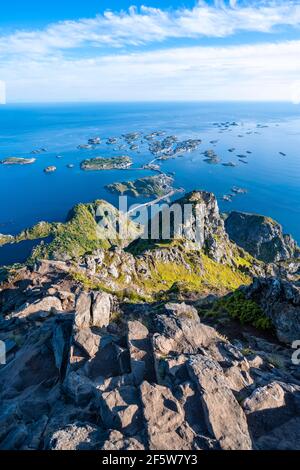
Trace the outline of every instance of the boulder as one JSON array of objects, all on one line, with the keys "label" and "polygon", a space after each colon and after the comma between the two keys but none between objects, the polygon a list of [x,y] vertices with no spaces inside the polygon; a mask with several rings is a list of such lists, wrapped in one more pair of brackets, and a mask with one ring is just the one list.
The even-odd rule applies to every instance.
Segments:
[{"label": "boulder", "polygon": [[243,288],[246,298],[254,301],[259,304],[267,317],[270,318],[275,328],[278,339],[285,343],[291,343],[300,338],[300,284],[274,278],[256,278],[250,286]]},{"label": "boulder", "polygon": [[142,427],[142,419],[139,398],[137,388],[130,386],[123,386],[108,392],[102,394],[99,400],[100,414],[103,422],[106,428],[120,430],[125,436],[133,436],[139,433]]},{"label": "boulder", "polygon": [[47,296],[32,303],[26,302],[28,303],[24,304],[11,314],[10,317],[25,318],[34,316],[34,318],[38,317],[43,318],[48,316],[53,313],[55,314],[60,312],[63,310],[61,301],[57,297],[51,296]]},{"label": "boulder", "polygon": [[[87,374],[90,378],[95,379],[100,377],[105,378],[113,377],[122,375],[124,373],[129,372],[130,368],[129,361],[126,351],[115,343],[111,342],[100,348],[94,357],[86,363],[85,368]],[[126,360],[128,362],[126,365]]]},{"label": "boulder", "polygon": [[208,428],[211,430],[212,434],[218,441],[222,449],[227,450],[248,450],[252,449],[252,444],[248,429],[246,418],[244,412],[235,398],[225,378],[221,367],[214,361],[208,357],[198,355],[190,359],[188,366],[190,376],[197,386],[200,394]]},{"label": "boulder", "polygon": [[[146,430],[148,443],[147,447],[151,450],[191,450],[193,447],[193,440],[186,440],[182,437],[184,428],[184,412],[179,402],[173,395],[169,388],[158,385],[152,385],[147,382],[143,382],[140,387],[141,400],[143,405],[143,412],[146,425]],[[191,430],[191,435],[194,435]]]},{"label": "boulder", "polygon": [[288,450],[293,451],[300,450],[300,420],[299,416],[298,416],[291,419],[283,424],[276,427],[270,432],[262,436],[255,442],[257,449],[262,450]]},{"label": "boulder", "polygon": [[116,430],[111,430],[107,436],[105,441],[102,446],[101,450],[108,451],[118,451],[125,450],[127,451],[136,450],[138,451],[145,450],[145,446],[141,441],[141,436],[133,437],[126,437]]},{"label": "boulder", "polygon": [[167,314],[172,314],[180,318],[180,317],[187,318],[194,320],[197,322],[199,320],[199,316],[197,310],[192,306],[188,305],[185,303],[166,303],[164,307]]},{"label": "boulder", "polygon": [[93,300],[91,314],[92,312],[92,322],[91,322],[93,326],[102,328],[108,326],[110,321],[110,316],[112,312],[113,302],[113,296],[107,293],[103,292],[93,292]]},{"label": "boulder", "polygon": [[175,314],[167,314],[158,315],[155,322],[156,324],[156,329],[158,332],[153,335],[154,350],[164,355],[173,352],[180,354],[191,354],[199,352],[203,347],[207,347],[212,343],[219,339],[218,335],[214,329],[201,323],[198,315],[191,318],[184,316],[177,317]]},{"label": "boulder", "polygon": [[275,381],[257,389],[243,402],[243,406],[253,437],[256,439],[263,435],[265,435],[274,429],[280,426],[291,419],[300,412],[300,386],[294,385],[289,385]]},{"label": "boulder", "polygon": [[64,382],[63,387],[65,394],[74,401],[74,403],[80,406],[84,405],[90,402],[90,401],[94,396],[96,390],[93,384],[87,377],[82,374],[72,371],[67,376]]},{"label": "boulder", "polygon": [[91,317],[91,313],[92,299],[90,294],[83,291],[77,296],[76,302],[75,313],[75,324],[77,328],[86,328],[90,326]]},{"label": "boulder", "polygon": [[94,357],[98,351],[102,337],[100,334],[94,334],[89,327],[80,329],[74,331],[73,339],[73,343],[80,347],[90,358]]},{"label": "boulder", "polygon": [[128,331],[127,338],[129,352],[130,354],[131,370],[135,378],[136,385],[138,385],[145,379],[151,382],[155,380],[155,374],[152,347],[148,329],[140,321],[128,321]]}]

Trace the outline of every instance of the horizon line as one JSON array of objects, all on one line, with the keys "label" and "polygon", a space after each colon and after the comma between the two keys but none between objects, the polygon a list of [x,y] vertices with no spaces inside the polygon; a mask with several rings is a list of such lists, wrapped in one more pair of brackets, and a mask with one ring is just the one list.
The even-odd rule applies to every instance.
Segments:
[{"label": "horizon line", "polygon": [[288,100],[279,100],[281,99],[273,100],[255,100],[245,99],[241,100],[239,99],[235,100],[231,99],[217,100],[185,100],[180,100],[98,100],[92,101],[88,100],[76,101],[71,100],[63,101],[57,100],[59,101],[8,101],[5,103],[0,103],[0,107],[3,107],[11,105],[55,105],[62,104],[60,105],[69,104],[142,104],[173,103],[180,104],[189,103],[189,104],[196,103],[194,104],[203,103],[248,103],[246,104],[255,103],[273,103],[290,104],[298,107],[300,103],[298,103]]}]

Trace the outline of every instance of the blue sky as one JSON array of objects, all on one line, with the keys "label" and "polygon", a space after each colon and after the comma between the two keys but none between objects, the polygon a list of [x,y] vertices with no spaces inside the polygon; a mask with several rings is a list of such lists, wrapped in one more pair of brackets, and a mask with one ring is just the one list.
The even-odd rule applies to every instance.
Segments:
[{"label": "blue sky", "polygon": [[0,79],[6,83],[7,100],[12,102],[33,101],[99,101],[172,100],[300,100],[300,1],[278,0],[172,0],[117,1],[113,0],[55,0],[42,2],[35,0],[1,2],[0,13]]}]

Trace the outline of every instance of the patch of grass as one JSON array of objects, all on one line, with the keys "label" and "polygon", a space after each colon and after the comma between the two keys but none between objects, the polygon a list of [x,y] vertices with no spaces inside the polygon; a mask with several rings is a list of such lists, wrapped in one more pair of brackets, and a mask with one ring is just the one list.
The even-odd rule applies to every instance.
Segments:
[{"label": "patch of grass", "polygon": [[112,294],[114,294],[114,292],[106,287],[103,283],[98,282],[88,277],[84,274],[80,272],[76,271],[71,271],[70,274],[71,279],[80,284],[86,290],[99,290]]},{"label": "patch of grass", "polygon": [[30,228],[26,229],[20,233],[15,237],[15,242],[18,242],[26,240],[34,240],[42,238],[46,238],[48,237],[55,232],[55,224],[50,223],[41,221],[41,222]]},{"label": "patch of grass", "polygon": [[99,248],[110,248],[110,243],[98,236],[96,223],[93,212],[93,206],[90,204],[79,204],[71,211],[69,219],[65,224],[56,224],[53,231],[54,240],[47,245],[40,245],[34,249],[31,259],[51,259],[55,258],[66,259],[75,259],[87,253],[90,253]]},{"label": "patch of grass", "polygon": [[217,300],[213,306],[209,314],[213,316],[217,316],[224,313],[228,314],[230,318],[238,320],[243,324],[250,324],[259,329],[263,330],[267,330],[272,328],[272,324],[270,319],[266,317],[263,311],[259,305],[255,302],[251,300],[246,299],[244,294],[240,291],[237,291],[225,298]]},{"label": "patch of grass", "polygon": [[212,290],[220,292],[226,292],[235,290],[242,285],[250,284],[251,278],[239,270],[229,265],[215,262],[201,252],[195,261],[191,256],[185,256],[186,265],[173,262],[164,263],[156,261],[151,269],[151,275],[149,279],[145,279],[139,280],[140,285],[148,292],[153,294],[168,291],[176,293],[185,292],[208,292]]}]

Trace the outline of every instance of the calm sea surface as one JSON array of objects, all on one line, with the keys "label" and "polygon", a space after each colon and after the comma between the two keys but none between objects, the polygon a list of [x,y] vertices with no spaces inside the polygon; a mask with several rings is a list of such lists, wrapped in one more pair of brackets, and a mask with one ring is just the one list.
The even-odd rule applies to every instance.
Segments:
[{"label": "calm sea surface", "polygon": [[[175,186],[186,190],[203,189],[214,192],[219,199],[221,211],[238,210],[259,213],[273,217],[283,225],[285,231],[292,234],[300,243],[300,107],[292,104],[204,103],[140,103],[133,104],[10,105],[0,107],[0,159],[10,156],[29,157],[32,150],[46,147],[47,152],[34,156],[37,162],[26,166],[12,166],[0,165],[0,233],[15,234],[41,220],[54,221],[63,221],[74,204],[103,198],[117,205],[117,197],[107,192],[104,187],[108,183],[138,178],[156,173],[135,170],[119,171],[85,172],[80,169],[80,163],[83,159],[97,156],[130,155],[136,168],[153,159],[146,143],[140,145],[139,153],[128,149],[114,150],[115,146],[106,146],[106,139],[137,130],[144,133],[160,130],[176,135],[179,139],[200,138],[202,143],[199,149],[180,158],[162,162],[161,169],[166,172],[175,172]],[[232,203],[222,201],[221,196],[230,192],[233,185],[246,188],[249,193],[234,198]],[[99,136],[104,140],[95,150],[78,150],[77,146],[95,136]],[[209,165],[205,161],[202,152],[212,147],[221,159],[221,164]],[[239,125],[223,132],[213,124],[235,120]],[[58,168],[55,173],[45,174],[42,169],[53,164]],[[248,164],[241,163],[236,155],[248,153]],[[224,167],[222,163],[231,161],[237,164],[236,168]],[[228,148],[236,148],[235,152],[229,153]],[[75,164],[73,169],[68,168],[67,164]],[[144,202],[136,199],[130,202]],[[209,142],[218,140],[214,145]]]}]

